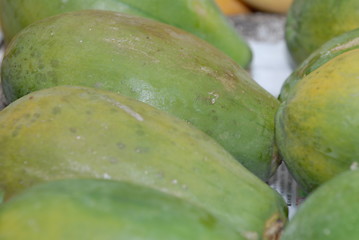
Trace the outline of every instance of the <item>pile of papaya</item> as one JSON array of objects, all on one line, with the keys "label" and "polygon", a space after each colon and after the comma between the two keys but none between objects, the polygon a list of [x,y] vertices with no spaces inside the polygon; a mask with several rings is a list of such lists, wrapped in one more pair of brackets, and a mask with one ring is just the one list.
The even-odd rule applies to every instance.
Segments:
[{"label": "pile of papaya", "polygon": [[[359,239],[359,231],[356,227],[359,189],[359,151],[357,147],[359,139],[359,2],[355,0],[285,0],[281,1],[229,0],[130,1],[126,0],[0,0],[0,22],[4,37],[5,51],[1,66],[1,90],[7,104],[0,112],[0,240],[111,240],[115,239],[138,240],[231,240],[284,240]],[[256,10],[286,15],[285,38],[293,70],[283,84],[279,96],[273,96],[251,77],[252,48],[229,20],[229,15],[250,14]],[[267,183],[283,163],[307,196],[292,218],[288,218],[288,207],[284,198]]]}]

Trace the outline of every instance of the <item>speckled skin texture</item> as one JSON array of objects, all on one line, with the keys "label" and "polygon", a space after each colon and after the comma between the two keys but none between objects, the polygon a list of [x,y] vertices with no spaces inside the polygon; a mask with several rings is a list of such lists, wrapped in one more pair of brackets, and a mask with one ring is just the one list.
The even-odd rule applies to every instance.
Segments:
[{"label": "speckled skin texture", "polygon": [[0,185],[5,192],[6,198],[38,182],[68,178],[89,178],[117,179],[145,185],[187,200],[206,209],[215,215],[225,220],[243,234],[250,234],[260,236],[265,233],[267,228],[271,228],[274,217],[283,223],[286,218],[286,206],[280,195],[238,163],[234,158],[212,139],[189,124],[141,102],[112,93],[88,88],[59,86],[60,87],[43,90],[27,95],[11,104],[0,112]]},{"label": "speckled skin texture", "polygon": [[58,85],[80,85],[110,90],[135,98],[172,114],[191,123],[215,139],[240,162],[262,179],[266,180],[271,176],[278,165],[277,153],[274,147],[274,115],[280,102],[251,79],[247,72],[225,55],[205,42],[176,28],[145,19],[113,12],[95,11],[84,11],[46,19],[22,31],[7,48],[2,67],[2,86],[6,97],[10,102],[32,91]]},{"label": "speckled skin texture", "polygon": [[182,239],[203,240],[210,239],[214,240],[223,239],[243,240],[245,239],[225,222],[217,218],[203,209],[190,204],[173,196],[138,185],[120,181],[83,179],[76,179],[51,182],[35,186],[20,194],[5,204],[0,206],[0,239],[5,240],[46,240],[50,239],[55,240],[75,239],[80,240],[111,240],[115,239],[158,240],[163,239],[184,240]]}]

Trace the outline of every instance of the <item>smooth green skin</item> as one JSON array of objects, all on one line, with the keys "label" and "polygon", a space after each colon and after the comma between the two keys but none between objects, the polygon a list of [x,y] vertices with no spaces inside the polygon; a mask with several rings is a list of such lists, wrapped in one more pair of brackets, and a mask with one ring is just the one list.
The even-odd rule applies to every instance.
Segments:
[{"label": "smooth green skin", "polygon": [[335,57],[300,80],[292,90],[286,101],[282,103],[277,113],[276,130],[276,141],[284,162],[297,181],[305,191],[310,192],[325,182],[354,165],[359,156],[358,146],[359,142],[358,130],[359,112],[359,83],[358,79],[359,71],[357,64],[359,60],[359,49],[353,49]]},{"label": "smooth green skin", "polygon": [[285,229],[280,240],[340,240],[338,239],[354,240],[359,239],[359,231],[358,227],[359,217],[358,213],[359,209],[358,199],[359,191],[359,173],[357,170],[344,172],[330,181],[324,184],[309,196],[299,207],[296,213]]},{"label": "smooth green skin", "polygon": [[138,185],[117,181],[85,179],[74,179],[50,182],[33,187],[22,193],[0,206],[0,239],[5,240],[67,240],[71,239],[82,240],[111,240],[115,239],[132,240],[166,240],[170,239],[177,240],[189,239],[196,240],[217,240],[222,239],[245,240],[242,236],[227,224],[206,211],[187,202],[167,194]]},{"label": "smooth green skin", "polygon": [[30,24],[44,18],[62,13],[87,9],[95,9],[116,11],[149,18],[172,25],[187,31],[209,42],[227,54],[243,67],[248,67],[252,58],[252,53],[249,46],[234,27],[222,13],[213,0],[179,0],[175,1],[161,0],[56,0],[0,0],[0,15],[6,43],[10,42],[14,35]]},{"label": "smooth green skin", "polygon": [[285,223],[286,215],[286,206],[281,196],[240,164],[216,142],[205,134],[187,123],[139,101],[106,91],[82,87],[60,86],[32,93],[12,103],[0,112],[0,185],[4,190],[6,199],[22,190],[40,182],[59,179],[96,177],[100,178],[122,180],[145,185],[182,198],[206,209],[216,216],[225,220],[244,235],[250,234],[260,236],[264,235],[265,230],[272,227],[273,217]]},{"label": "smooth green skin", "polygon": [[355,0],[294,0],[288,12],[285,28],[285,37],[288,48],[295,64],[299,64],[306,59],[309,55],[323,44],[333,38],[345,32],[350,31],[359,27],[359,1]]},{"label": "smooth green skin", "polygon": [[191,123],[215,139],[240,162],[263,180],[267,180],[278,166],[277,151],[273,148],[274,136],[274,116],[280,102],[271,95],[250,78],[247,72],[225,55],[205,42],[176,28],[143,18],[112,12],[94,10],[66,14],[44,20],[25,29],[8,47],[3,60],[1,73],[3,92],[10,102],[32,91],[59,85],[79,85],[99,88],[113,91],[135,98],[172,114]]},{"label": "smooth green skin", "polygon": [[282,86],[279,98],[280,101],[285,101],[290,93],[290,92],[300,80],[333,58],[341,54],[359,47],[359,28],[354,30],[344,33],[330,40],[324,44],[315,51],[304,61],[298,66],[286,80]]}]

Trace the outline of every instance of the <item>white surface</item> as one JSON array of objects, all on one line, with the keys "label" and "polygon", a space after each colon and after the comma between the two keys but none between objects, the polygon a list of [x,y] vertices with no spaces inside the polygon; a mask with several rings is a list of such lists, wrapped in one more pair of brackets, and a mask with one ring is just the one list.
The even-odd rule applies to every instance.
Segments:
[{"label": "white surface", "polygon": [[251,74],[252,78],[260,84],[260,85],[274,96],[277,97],[279,94],[282,85],[285,80],[290,74],[292,72],[288,58],[288,54],[284,40],[281,40],[273,43],[269,42],[262,42],[251,40],[249,43],[252,49],[253,53],[253,59],[251,69]]}]

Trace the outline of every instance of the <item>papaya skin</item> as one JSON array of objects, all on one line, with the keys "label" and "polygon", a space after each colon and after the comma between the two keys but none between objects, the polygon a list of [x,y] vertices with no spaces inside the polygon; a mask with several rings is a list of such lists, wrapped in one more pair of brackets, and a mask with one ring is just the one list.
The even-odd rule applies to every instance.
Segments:
[{"label": "papaya skin", "polygon": [[56,0],[51,1],[43,0],[0,0],[0,16],[2,23],[6,45],[21,30],[30,24],[44,18],[67,12],[89,9],[110,10],[131,14],[152,19],[175,26],[189,32],[206,41],[212,44],[232,58],[243,67],[248,68],[252,59],[252,53],[248,44],[236,29],[219,9],[213,0],[179,0],[174,2],[166,0],[143,0],[139,1],[125,0],[66,0],[68,1]]},{"label": "papaya skin", "polygon": [[290,95],[290,92],[301,79],[315,70],[325,63],[332,59],[332,58],[341,54],[348,51],[359,48],[359,28],[354,30],[346,32],[328,41],[315,51],[293,71],[291,75],[287,78],[282,87],[280,92],[279,99],[281,102],[286,100],[287,96]]},{"label": "papaya skin", "polygon": [[206,211],[170,195],[138,185],[119,181],[86,179],[72,179],[70,180],[54,181],[38,185],[26,190],[0,207],[0,239],[5,240],[39,240],[43,239],[62,240],[69,239],[86,240],[137,239],[155,240],[166,239],[204,239],[240,239],[245,240],[241,235],[222,221]]},{"label": "papaya skin", "polygon": [[35,92],[25,96],[14,102],[0,112],[0,141],[1,177],[0,186],[5,191],[5,200],[34,184],[54,180],[76,178],[94,178],[120,180],[150,187],[186,200],[209,211],[214,215],[225,220],[243,234],[250,232],[260,236],[271,226],[266,226],[266,222],[274,215],[278,215],[284,224],[286,217],[286,206],[281,196],[240,164],[215,141],[202,132],[185,122],[139,101],[110,92],[91,88],[68,86],[60,86]]},{"label": "papaya skin", "polygon": [[325,240],[352,239],[359,239],[359,231],[357,227],[359,220],[358,214],[359,208],[357,197],[359,194],[358,181],[359,183],[359,172],[355,170],[353,171],[347,171],[341,174],[324,184],[309,196],[298,209],[296,213],[285,229],[282,235],[282,240]]},{"label": "papaya skin", "polygon": [[276,131],[276,141],[284,161],[299,184],[309,193],[325,182],[342,172],[350,169],[357,160],[359,155],[358,145],[359,139],[357,135],[357,124],[359,117],[358,100],[359,83],[357,79],[359,74],[357,66],[359,59],[359,49],[353,49],[335,57],[297,82],[287,98],[281,105],[277,114]]},{"label": "papaya skin", "polygon": [[263,180],[268,180],[280,162],[276,160],[277,151],[274,147],[274,116],[280,102],[252,80],[246,71],[220,51],[198,38],[176,28],[147,19],[115,12],[89,10],[60,15],[42,20],[23,30],[7,48],[1,68],[2,87],[6,99],[10,102],[33,91],[59,85],[79,85],[110,90],[142,101],[174,115],[191,123],[215,139],[239,161]]},{"label": "papaya skin", "polygon": [[303,61],[314,51],[331,39],[345,32],[353,30],[359,27],[359,2],[356,0],[347,0],[343,1],[329,0],[294,0],[289,10],[285,26],[285,37],[288,48],[293,60],[294,64],[297,65]]}]

